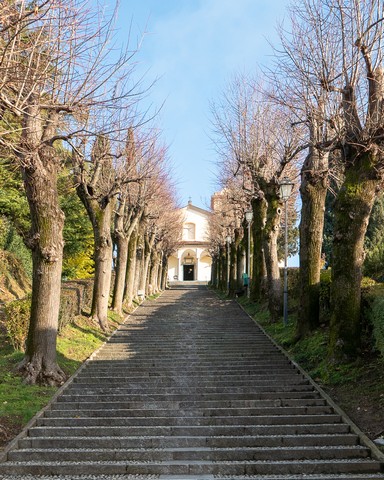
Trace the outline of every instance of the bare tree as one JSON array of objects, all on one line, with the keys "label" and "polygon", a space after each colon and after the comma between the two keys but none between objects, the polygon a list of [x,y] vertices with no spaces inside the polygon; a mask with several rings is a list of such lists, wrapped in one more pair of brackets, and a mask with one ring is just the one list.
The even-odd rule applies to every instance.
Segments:
[{"label": "bare tree", "polygon": [[[292,112],[294,128],[300,128],[303,133],[302,148],[308,147],[308,153],[302,164],[300,193],[302,202],[300,228],[300,304],[296,334],[298,338],[304,336],[319,324],[319,297],[322,241],[323,235],[325,199],[329,185],[329,161],[330,151],[321,147],[328,142],[332,131],[330,121],[335,115],[335,104],[330,101],[329,95],[315,79],[323,76],[334,54],[333,37],[328,35],[321,20],[321,5],[317,1],[294,2],[290,11],[291,30],[287,32],[282,26],[279,30],[281,45],[276,51],[276,74],[273,78],[275,86],[275,99]],[[310,17],[305,13],[311,11]]]},{"label": "bare tree", "polygon": [[126,278],[129,246],[130,239],[138,224],[143,213],[144,208],[142,191],[143,193],[144,174],[140,172],[140,162],[138,158],[140,147],[135,141],[134,132],[133,128],[128,129],[128,136],[125,154],[126,158],[126,170],[125,174],[130,178],[137,179],[141,176],[141,181],[123,184],[120,190],[118,198],[118,204],[115,214],[115,222],[113,235],[117,251],[116,254],[115,279],[112,302],[112,308],[120,314],[122,314],[123,301]]},{"label": "bare tree", "polygon": [[120,236],[122,242],[127,243],[127,261],[125,271],[125,287],[123,283],[123,278],[121,274],[121,285],[114,285],[117,296],[117,286],[120,290],[119,299],[123,290],[123,303],[130,308],[138,290],[147,291],[148,272],[152,250],[157,234],[157,223],[158,213],[153,211],[153,206],[161,192],[161,182],[168,183],[169,173],[166,167],[167,160],[166,149],[159,141],[159,132],[155,129],[150,129],[150,133],[144,133],[135,141],[135,170],[141,182],[127,190],[125,218]]},{"label": "bare tree", "polygon": [[93,294],[91,312],[91,317],[98,322],[102,330],[107,330],[108,324],[107,316],[112,269],[113,244],[111,234],[111,230],[114,207],[116,202],[116,197],[120,191],[120,183],[113,165],[113,158],[109,138],[100,135],[95,141],[90,156],[90,162],[85,162],[85,156],[74,155],[75,180],[79,197],[83,203],[93,226],[94,238],[94,250],[95,270]]},{"label": "bare tree", "polygon": [[[222,176],[221,180],[223,188],[213,196],[211,205],[212,213],[209,224],[210,251],[212,259],[212,281],[214,285],[224,291],[228,290],[228,294],[232,295],[242,287],[242,274],[244,271],[244,231],[243,227],[244,221],[244,213],[249,207],[250,199],[244,190],[240,176],[234,178],[232,174],[228,179],[222,170]],[[228,259],[228,247],[226,240],[228,236],[231,238],[230,252],[230,256]],[[227,275],[229,278],[229,285],[227,285]]]},{"label": "bare tree", "polygon": [[[277,241],[280,225],[281,201],[279,197],[279,182],[282,175],[294,174],[292,161],[300,151],[296,131],[291,128],[287,112],[270,102],[258,83],[251,79],[238,76],[231,84],[222,104],[214,110],[216,128],[226,149],[230,151],[233,158],[234,175],[241,173],[244,180],[244,187],[248,189],[252,197],[251,202],[254,214],[253,229],[254,262],[253,275],[253,296],[260,298],[262,281],[263,252],[267,273],[269,306],[272,318],[275,322],[280,316],[282,297],[277,248]],[[226,152],[222,157],[226,163],[229,156]]]},{"label": "bare tree", "polygon": [[152,172],[152,176],[148,179],[146,195],[146,203],[145,212],[142,218],[142,223],[143,255],[140,274],[139,290],[141,290],[147,295],[153,290],[153,286],[149,287],[150,262],[154,252],[155,247],[161,236],[162,229],[161,224],[165,228],[163,222],[166,217],[167,210],[173,211],[172,203],[174,204],[171,193],[171,185],[169,172],[167,166],[167,161],[166,148],[154,145],[153,151],[151,154],[151,161],[154,167]]},{"label": "bare tree", "polygon": [[382,135],[384,118],[382,114],[384,94],[383,54],[382,50],[384,7],[380,0],[307,0],[303,6],[304,20],[321,30],[323,39],[327,39],[326,43],[316,45],[319,67],[310,79],[317,87],[321,87],[329,102],[334,105],[335,114],[327,120],[333,128],[333,138],[316,146],[324,151],[335,149],[343,177],[342,184],[334,203],[334,236],[332,258],[332,283],[331,290],[332,308],[329,357],[334,362],[355,356],[359,346],[360,311],[362,266],[364,257],[364,238],[372,206],[383,177],[384,160]]},{"label": "bare tree", "polygon": [[60,291],[63,242],[62,235],[64,217],[59,205],[57,191],[57,175],[62,163],[59,147],[64,140],[72,144],[72,139],[81,132],[85,132],[92,109],[110,106],[118,99],[127,105],[132,103],[132,90],[127,86],[132,68],[131,59],[133,52],[124,49],[119,59],[106,60],[113,47],[108,45],[113,31],[111,19],[103,18],[99,10],[88,10],[86,0],[55,0],[32,3],[22,0],[18,2],[3,2],[0,6],[0,68],[1,72],[0,91],[1,112],[9,112],[21,121],[21,125],[4,118],[1,125],[0,140],[3,146],[15,154],[22,169],[25,187],[31,213],[32,227],[29,240],[33,258],[33,279],[31,317],[25,357],[20,367],[28,383],[61,384],[66,377],[56,363],[56,340]]},{"label": "bare tree", "polygon": [[156,232],[155,241],[152,250],[150,265],[151,266],[148,278],[148,293],[156,293],[165,287],[165,283],[167,271],[167,262],[168,258],[176,249],[181,239],[182,227],[182,217],[181,212],[176,203],[173,193],[173,186],[168,176],[166,185],[161,181],[161,192],[156,198],[156,205],[155,210],[158,218],[156,220]]}]

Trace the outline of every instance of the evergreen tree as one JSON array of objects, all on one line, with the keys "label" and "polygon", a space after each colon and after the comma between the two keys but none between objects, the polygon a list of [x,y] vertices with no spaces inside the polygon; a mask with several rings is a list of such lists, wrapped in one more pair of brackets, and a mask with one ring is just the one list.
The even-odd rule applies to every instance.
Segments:
[{"label": "evergreen tree", "polygon": [[365,239],[365,247],[366,255],[364,265],[364,274],[373,278],[379,281],[384,281],[384,195],[382,194],[377,198],[373,207]]}]

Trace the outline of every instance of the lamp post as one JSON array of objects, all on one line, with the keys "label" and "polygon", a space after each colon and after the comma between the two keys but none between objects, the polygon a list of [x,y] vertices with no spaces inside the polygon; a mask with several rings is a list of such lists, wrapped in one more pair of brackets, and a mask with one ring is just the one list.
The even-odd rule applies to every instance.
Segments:
[{"label": "lamp post", "polygon": [[288,322],[288,291],[287,268],[288,246],[288,217],[287,202],[292,192],[293,184],[288,177],[284,177],[280,183],[280,198],[284,201],[285,207],[285,238],[284,265],[284,286],[283,309],[283,320],[285,326]]},{"label": "lamp post", "polygon": [[246,211],[245,213],[245,217],[247,224],[247,264],[246,273],[248,278],[247,279],[247,298],[250,298],[250,270],[251,272],[250,263],[250,230],[251,224],[253,217],[253,212],[251,211]]},{"label": "lamp post", "polygon": [[229,296],[230,286],[230,246],[232,238],[229,234],[226,238],[227,246],[227,293]]}]

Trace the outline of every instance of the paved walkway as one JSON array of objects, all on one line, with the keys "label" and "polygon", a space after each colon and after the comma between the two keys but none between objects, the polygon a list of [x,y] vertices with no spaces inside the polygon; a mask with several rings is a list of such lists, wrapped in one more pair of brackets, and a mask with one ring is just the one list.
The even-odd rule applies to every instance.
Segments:
[{"label": "paved walkway", "polygon": [[220,300],[203,286],[185,289],[180,287],[167,291],[156,301],[148,301],[131,315],[125,323],[82,369],[46,411],[41,414],[8,453],[6,461],[0,464],[0,479],[28,478],[93,479],[230,479],[384,479],[381,466],[351,427],[313,385],[265,335],[234,301]]}]

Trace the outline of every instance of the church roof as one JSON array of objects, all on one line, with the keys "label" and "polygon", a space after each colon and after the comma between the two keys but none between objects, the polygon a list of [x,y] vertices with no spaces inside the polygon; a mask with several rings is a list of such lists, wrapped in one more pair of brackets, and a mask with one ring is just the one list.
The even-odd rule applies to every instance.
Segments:
[{"label": "church roof", "polygon": [[205,215],[210,215],[211,213],[210,211],[203,209],[199,207],[193,205],[192,202],[193,201],[188,201],[188,204],[184,207],[182,209],[194,210]]}]

